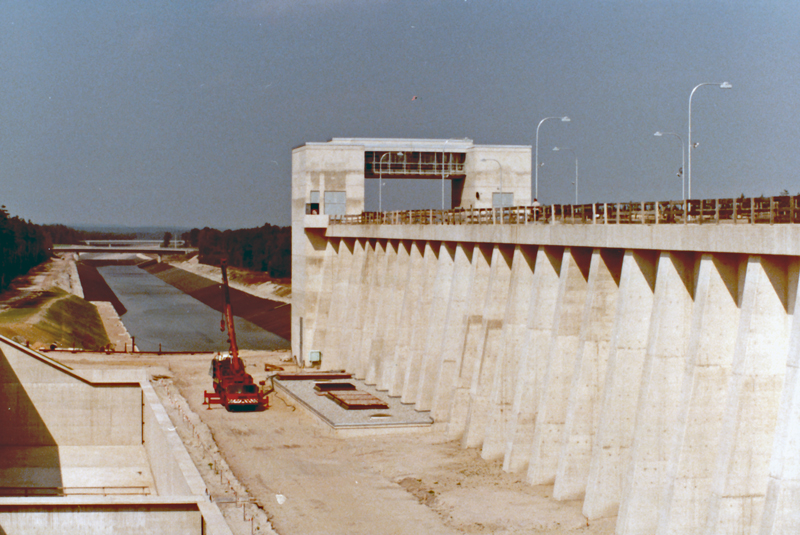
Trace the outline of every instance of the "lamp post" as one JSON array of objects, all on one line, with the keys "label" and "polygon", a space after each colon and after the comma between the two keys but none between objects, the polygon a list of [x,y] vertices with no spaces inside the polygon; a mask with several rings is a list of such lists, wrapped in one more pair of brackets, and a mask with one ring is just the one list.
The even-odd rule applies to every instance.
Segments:
[{"label": "lamp post", "polygon": [[670,132],[663,132],[658,131],[653,134],[657,137],[668,136],[673,136],[678,139],[682,150],[682,163],[681,170],[679,174],[682,180],[682,200],[685,201],[686,199],[685,174],[685,147],[682,138],[678,134]]},{"label": "lamp post", "polygon": [[492,161],[498,164],[500,173],[500,208],[504,207],[503,181],[503,173],[502,164],[497,159],[491,158],[482,158],[481,161],[483,162],[488,161]]},{"label": "lamp post", "polygon": [[691,119],[692,113],[692,99],[695,92],[699,87],[706,85],[715,85],[722,89],[731,89],[732,85],[728,81],[721,83],[701,83],[694,87],[690,94],[689,102],[688,119],[688,162],[687,171],[688,193],[688,197],[690,200],[692,196],[691,189],[691,159],[693,146],[691,137],[692,127]]},{"label": "lamp post", "polygon": [[387,152],[380,157],[379,164],[379,213],[382,213],[382,183],[383,185],[382,178],[382,165],[384,157],[388,156],[392,153]]},{"label": "lamp post", "polygon": [[575,204],[578,205],[578,159],[574,149],[566,147],[553,147],[553,151],[567,150],[572,152],[575,159]]},{"label": "lamp post", "polygon": [[539,130],[542,125],[546,120],[553,119],[559,119],[563,122],[570,122],[570,119],[567,115],[562,117],[546,117],[541,120],[538,124],[536,131],[535,161],[535,180],[534,195],[534,199],[538,199],[538,174],[539,162],[538,157],[539,135]]},{"label": "lamp post", "polygon": [[[382,168],[383,158],[392,154],[388,152],[381,156],[379,163],[379,212],[382,213]],[[399,152],[396,156],[403,156],[403,152]],[[389,165],[391,166],[391,159],[390,157]]]}]

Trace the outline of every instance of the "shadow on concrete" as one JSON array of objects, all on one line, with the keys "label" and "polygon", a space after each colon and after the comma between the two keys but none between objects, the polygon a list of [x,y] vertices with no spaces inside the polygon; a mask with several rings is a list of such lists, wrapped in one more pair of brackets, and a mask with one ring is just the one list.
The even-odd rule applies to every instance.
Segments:
[{"label": "shadow on concrete", "polygon": [[[18,377],[0,346],[0,427],[3,431],[0,435],[0,496],[23,496],[27,495],[46,496],[63,495],[63,484],[58,445]],[[0,535],[5,532],[0,528]]]},{"label": "shadow on concrete", "polygon": [[76,265],[84,295],[84,299],[88,301],[103,301],[110,302],[114,307],[119,316],[124,315],[127,311],[123,304],[98,271],[96,266],[109,265],[115,265],[110,262],[103,263],[99,262],[90,263],[92,262],[80,261]]}]

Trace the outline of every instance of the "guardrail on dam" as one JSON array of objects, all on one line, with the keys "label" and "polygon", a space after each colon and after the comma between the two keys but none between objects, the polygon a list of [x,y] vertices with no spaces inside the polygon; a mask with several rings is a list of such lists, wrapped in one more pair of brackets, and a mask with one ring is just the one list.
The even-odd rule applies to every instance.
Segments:
[{"label": "guardrail on dam", "polygon": [[340,216],[304,215],[301,237],[306,242],[296,252],[293,320],[295,355],[321,350],[323,369],[343,368],[427,412],[465,447],[480,448],[485,459],[503,459],[504,470],[525,473],[530,484],[553,484],[555,499],[583,499],[583,512],[590,520],[617,514],[617,534],[800,532],[800,319],[797,296],[800,276],[800,229],[796,198],[661,203],[410,212]]}]

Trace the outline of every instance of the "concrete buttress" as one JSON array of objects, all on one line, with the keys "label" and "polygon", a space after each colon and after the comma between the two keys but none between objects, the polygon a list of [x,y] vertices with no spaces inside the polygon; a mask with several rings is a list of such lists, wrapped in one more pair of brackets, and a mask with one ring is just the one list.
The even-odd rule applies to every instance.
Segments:
[{"label": "concrete buttress", "polygon": [[405,403],[415,403],[419,382],[420,368],[423,356],[428,350],[427,346],[428,322],[433,304],[433,296],[436,280],[439,250],[442,242],[433,242],[427,241],[424,246],[424,254],[422,268],[416,280],[422,285],[421,294],[413,306],[412,327],[410,334],[410,344],[408,353],[405,357],[406,362],[401,399]]},{"label": "concrete buttress", "polygon": [[660,535],[686,533],[701,533],[705,525],[705,519],[720,439],[735,342],[738,336],[739,316],[746,264],[740,255],[720,255],[702,254],[695,285],[695,295],[686,361],[682,380],[677,422],[669,442],[669,456],[656,533]]},{"label": "concrete buttress", "polygon": [[668,445],[676,425],[680,403],[681,382],[686,364],[687,344],[690,334],[693,304],[696,255],[662,252],[659,259],[651,327],[640,391],[634,431],[634,443],[621,500],[618,518],[617,533],[630,535],[635,534],[645,535],[653,533],[656,529],[662,489],[665,484],[669,454]]},{"label": "concrete buttress", "polygon": [[583,510],[585,516],[590,519],[612,516],[617,513],[633,439],[634,424],[653,306],[657,256],[650,251],[640,251],[626,250],[623,258],[618,301],[606,372],[600,421],[593,445],[589,476]]},{"label": "concrete buttress", "polygon": [[738,333],[727,390],[720,439],[720,447],[716,458],[706,518],[705,533],[719,533],[744,534],[760,523],[768,482],[770,458],[786,368],[785,364],[792,316],[788,312],[794,310],[795,291],[789,292],[788,275],[788,259],[778,257],[750,256],[747,263]]},{"label": "concrete buttress", "polygon": [[339,243],[339,258],[328,317],[329,325],[327,329],[323,350],[322,366],[326,369],[335,369],[344,368],[344,360],[340,348],[343,333],[346,328],[347,314],[348,308],[343,304],[347,303],[350,274],[354,260],[356,240],[342,239]]},{"label": "concrete buttress", "polygon": [[358,379],[363,379],[365,375],[365,358],[363,354],[363,344],[368,342],[368,338],[371,327],[376,297],[375,287],[379,276],[379,270],[377,265],[379,261],[379,247],[378,240],[369,239],[364,242],[364,261],[361,268],[356,285],[356,307],[353,325],[349,326],[352,337],[349,340],[349,351],[346,369],[352,371]]},{"label": "concrete buttress", "polygon": [[519,361],[512,409],[511,426],[506,444],[503,467],[505,471],[517,472],[527,468],[530,457],[539,396],[547,365],[547,349],[553,326],[554,312],[556,308],[563,252],[563,248],[540,247],[537,252],[533,281],[530,290],[530,302],[527,323],[525,348]]},{"label": "concrete buttress", "polygon": [[769,477],[763,513],[761,518],[759,535],[791,534],[800,532],[800,517],[797,513],[797,503],[800,503],[800,460],[796,454],[800,449],[800,300],[797,299],[800,263],[794,258],[788,269],[789,301],[792,318],[783,392],[779,408],[775,434],[772,448]]},{"label": "concrete buttress", "polygon": [[588,284],[581,323],[575,365],[561,440],[560,452],[553,494],[559,500],[576,499],[584,495],[589,474],[592,446],[599,424],[605,375],[615,315],[623,254],[623,250],[607,250],[593,249]]},{"label": "concrete buttress", "polygon": [[452,438],[461,438],[466,429],[473,375],[477,369],[482,350],[482,331],[485,300],[490,287],[490,281],[492,254],[492,249],[479,245],[475,245],[472,257],[471,280],[469,296],[466,308],[467,315],[463,341],[459,345],[462,351],[457,369],[454,393],[452,397],[447,430],[448,436]]},{"label": "concrete buttress", "polygon": [[474,284],[474,270],[473,255],[475,248],[472,244],[457,244],[455,252],[453,276],[442,340],[438,371],[434,388],[434,397],[432,409],[432,416],[436,422],[448,422],[450,418],[450,410],[455,392],[467,329],[470,316],[469,312],[470,292]]},{"label": "concrete buttress", "polygon": [[411,350],[411,343],[418,309],[418,305],[424,286],[419,278],[423,275],[425,242],[416,241],[407,244],[409,251],[409,258],[405,281],[405,289],[403,293],[403,299],[397,339],[392,357],[392,364],[389,369],[388,380],[389,395],[396,396],[402,395],[405,378],[405,372],[408,362],[408,356]]},{"label": "concrete buttress", "polygon": [[328,240],[324,261],[321,272],[321,285],[313,304],[313,310],[314,324],[308,329],[306,337],[307,341],[305,361],[309,350],[324,350],[328,330],[331,324],[329,317],[331,304],[339,269],[343,255],[339,255],[340,240]]},{"label": "concrete buttress", "polygon": [[432,387],[435,383],[441,356],[449,298],[454,281],[455,244],[451,242],[441,242],[436,270],[436,274],[432,291],[432,301],[430,309],[430,314],[426,321],[427,331],[425,349],[421,356],[418,384],[416,395],[416,409],[422,411],[431,410],[435,393]]},{"label": "concrete buttress", "polygon": [[591,251],[579,248],[566,248],[563,255],[558,297],[551,336],[548,342],[546,371],[540,391],[527,479],[533,485],[553,483],[556,475],[567,408],[575,362],[580,340],[579,335],[585,310],[590,265],[592,257]]},{"label": "concrete buttress", "polygon": [[462,438],[462,445],[469,447],[478,447],[482,445],[485,434],[496,360],[503,349],[503,314],[508,297],[513,251],[510,247],[495,245],[492,254],[490,279],[485,301],[480,335],[477,340],[477,349],[480,353],[473,372],[465,434]]},{"label": "concrete buttress", "polygon": [[367,377],[373,346],[376,340],[378,325],[379,311],[386,297],[385,285],[388,268],[386,249],[388,243],[384,240],[376,240],[374,244],[375,261],[370,272],[364,323],[358,357],[358,364],[355,370],[357,377],[364,379],[369,384],[375,384],[374,367],[372,377]]},{"label": "concrete buttress", "polygon": [[395,242],[397,265],[395,269],[390,288],[391,293],[387,298],[389,310],[389,314],[386,319],[386,327],[383,344],[384,351],[376,357],[378,361],[378,389],[383,390],[390,390],[396,366],[395,358],[398,339],[404,320],[406,293],[410,291],[408,287],[408,281],[410,273],[410,255],[412,248],[412,242],[405,240]]},{"label": "concrete buttress", "polygon": [[530,289],[533,277],[536,249],[518,245],[514,250],[513,255],[510,285],[503,319],[502,334],[502,348],[496,360],[485,435],[481,455],[485,459],[498,459],[503,457],[511,426],[511,422],[518,360],[525,350],[526,323],[529,304]]},{"label": "concrete buttress", "polygon": [[384,244],[385,250],[385,273],[380,290],[382,295],[375,312],[375,326],[369,353],[366,377],[366,383],[374,384],[381,389],[386,390],[383,372],[385,365],[386,355],[393,354],[394,334],[396,330],[400,308],[397,303],[402,303],[400,289],[397,283],[398,273],[403,271],[404,267],[398,256],[401,243],[397,241],[389,240]]}]

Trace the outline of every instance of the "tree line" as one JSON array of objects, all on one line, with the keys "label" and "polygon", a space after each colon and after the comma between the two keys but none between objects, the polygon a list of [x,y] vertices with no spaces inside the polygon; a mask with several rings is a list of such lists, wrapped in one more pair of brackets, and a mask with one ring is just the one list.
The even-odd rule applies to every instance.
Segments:
[{"label": "tree line", "polygon": [[41,227],[45,232],[49,234],[54,244],[75,245],[81,244],[88,240],[130,240],[137,239],[137,234],[133,233],[121,233],[79,230],[60,224],[53,225],[42,225]]},{"label": "tree line", "polygon": [[200,263],[219,266],[221,258],[227,257],[229,265],[264,272],[275,278],[291,278],[291,228],[266,224],[258,228],[220,231],[206,227],[202,229],[195,228],[182,234],[181,239],[190,246],[198,248]]},{"label": "tree line", "polygon": [[52,247],[52,240],[50,236],[42,227],[15,216],[11,216],[4,204],[0,209],[0,291],[6,289],[14,277],[27,273],[31,269],[49,258]]}]

